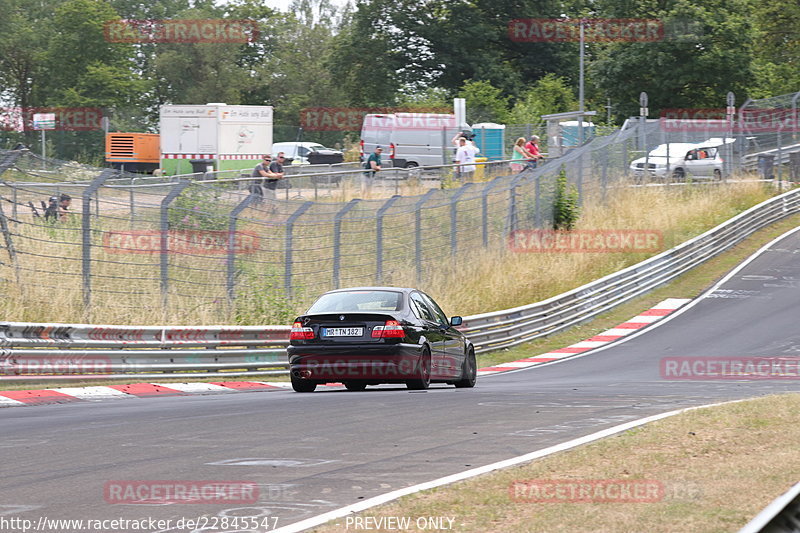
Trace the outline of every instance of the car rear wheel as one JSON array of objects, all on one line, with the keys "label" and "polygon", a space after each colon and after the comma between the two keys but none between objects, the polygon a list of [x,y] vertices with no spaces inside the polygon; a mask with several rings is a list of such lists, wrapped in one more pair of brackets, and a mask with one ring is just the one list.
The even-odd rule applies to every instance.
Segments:
[{"label": "car rear wheel", "polygon": [[471,388],[475,386],[477,375],[477,367],[474,349],[470,348],[462,367],[462,379],[454,383],[457,388]]},{"label": "car rear wheel", "polygon": [[407,388],[413,390],[423,390],[428,389],[430,383],[431,369],[431,355],[429,349],[425,348],[420,358],[417,368],[417,378],[406,381]]},{"label": "car rear wheel", "polygon": [[714,179],[720,181],[722,178],[722,174],[720,169],[714,169],[713,174]]},{"label": "car rear wheel", "polygon": [[413,161],[410,161],[405,164],[405,168],[408,169],[415,168],[419,166],[418,163],[417,163]]},{"label": "car rear wheel", "polygon": [[316,389],[317,383],[313,381],[303,379],[292,375],[291,378],[291,382],[293,390],[297,392],[312,392]]},{"label": "car rear wheel", "polygon": [[346,381],[342,383],[348,391],[362,391],[366,389],[367,383],[362,381]]}]

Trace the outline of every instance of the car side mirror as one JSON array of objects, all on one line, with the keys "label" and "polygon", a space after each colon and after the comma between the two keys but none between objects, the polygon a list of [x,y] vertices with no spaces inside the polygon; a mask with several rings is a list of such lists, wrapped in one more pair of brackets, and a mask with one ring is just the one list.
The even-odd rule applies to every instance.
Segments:
[{"label": "car side mirror", "polygon": [[450,325],[453,326],[458,326],[462,325],[464,319],[460,316],[453,316],[450,321]]}]

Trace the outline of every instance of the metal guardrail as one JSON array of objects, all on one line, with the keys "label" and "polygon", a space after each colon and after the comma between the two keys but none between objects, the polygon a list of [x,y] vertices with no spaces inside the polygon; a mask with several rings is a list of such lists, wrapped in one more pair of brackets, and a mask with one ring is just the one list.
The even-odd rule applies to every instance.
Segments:
[{"label": "metal guardrail", "polygon": [[795,189],[757,205],[716,227],[672,249],[615,273],[544,301],[512,309],[465,317],[463,331],[475,345],[477,353],[513,346],[555,333],[577,324],[581,323],[664,284],[696,266],[726,250],[759,229],[789,215],[800,212],[800,189]]},{"label": "metal guardrail", "polygon": [[760,155],[771,155],[775,157],[774,165],[785,165],[790,163],[790,154],[800,152],[800,144],[793,144],[785,147],[770,149],[746,155],[742,157],[742,169],[749,171],[754,171],[758,170],[758,160]]},{"label": "metal guardrail", "polygon": [[219,372],[229,370],[276,374],[285,374],[288,366],[286,351],[290,326],[263,326],[155,327],[65,324],[41,324],[2,322],[0,326],[0,379],[27,377],[31,379],[61,374],[62,378],[80,379],[89,375],[115,377],[122,375],[139,376],[145,373],[159,372],[171,375],[186,371],[201,372]]},{"label": "metal guardrail", "polygon": [[[123,374],[128,377],[153,377],[152,372],[162,372],[161,376],[187,376],[186,372],[208,372],[241,371],[248,374],[286,374],[287,361],[285,348],[288,344],[289,326],[260,326],[154,327],[0,322],[0,379],[41,376],[58,374],[61,379],[81,378],[89,374]],[[792,214],[800,212],[800,189],[795,189],[757,205],[703,234],[649,259],[573,290],[543,301],[516,308],[465,317],[462,330],[471,339],[479,353],[516,345],[555,333],[581,323],[664,284],[733,246],[755,231]],[[58,373],[59,364],[73,371]]]},{"label": "metal guardrail", "polygon": [[738,533],[795,533],[800,532],[800,483],[796,483],[782,495],[777,498],[741,529]]}]

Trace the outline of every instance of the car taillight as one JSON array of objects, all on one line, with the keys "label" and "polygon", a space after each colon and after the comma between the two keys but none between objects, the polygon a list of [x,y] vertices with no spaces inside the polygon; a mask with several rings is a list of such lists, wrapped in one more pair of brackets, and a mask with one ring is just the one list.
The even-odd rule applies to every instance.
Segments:
[{"label": "car taillight", "polygon": [[390,159],[394,159],[395,157],[395,147],[394,143],[390,143],[390,151],[389,155]]},{"label": "car taillight", "polygon": [[360,142],[360,155],[363,160],[365,154],[364,151],[364,142],[363,138]]},{"label": "car taillight", "polygon": [[405,336],[404,328],[395,320],[387,320],[384,326],[377,326],[372,329],[372,338],[401,338]]},{"label": "car taillight", "polygon": [[294,322],[291,331],[290,336],[290,340],[311,340],[315,338],[315,336],[312,328],[308,327],[303,327],[301,322]]}]

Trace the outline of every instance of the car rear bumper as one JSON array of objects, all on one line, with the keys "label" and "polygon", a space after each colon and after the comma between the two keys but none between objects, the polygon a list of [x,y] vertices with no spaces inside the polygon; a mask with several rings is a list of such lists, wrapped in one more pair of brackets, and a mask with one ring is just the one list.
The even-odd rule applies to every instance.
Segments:
[{"label": "car rear bumper", "polygon": [[356,380],[383,383],[400,382],[416,377],[422,349],[421,345],[408,344],[376,345],[324,346],[305,345],[288,347],[290,371],[293,376],[316,381],[341,381]]}]

